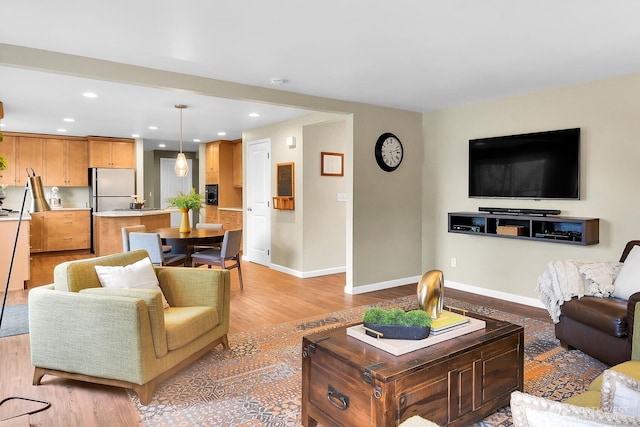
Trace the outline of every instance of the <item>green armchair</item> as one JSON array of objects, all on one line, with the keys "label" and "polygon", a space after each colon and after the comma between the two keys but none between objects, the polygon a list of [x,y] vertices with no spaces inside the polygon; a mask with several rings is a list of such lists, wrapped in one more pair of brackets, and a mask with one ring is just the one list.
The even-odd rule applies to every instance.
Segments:
[{"label": "green armchair", "polygon": [[[225,350],[229,348],[228,339],[230,300],[230,271],[171,267],[153,267],[163,293],[156,290],[144,289],[102,288],[94,266],[127,266],[149,256],[145,250],[130,252],[64,263],[55,267],[53,284],[32,289],[29,294],[29,321],[32,364],[35,366],[33,384],[38,386],[45,374],[131,389],[137,393],[142,404],[148,404],[151,400],[155,386],[222,343]],[[169,303],[170,308],[163,308],[162,293]]]}]

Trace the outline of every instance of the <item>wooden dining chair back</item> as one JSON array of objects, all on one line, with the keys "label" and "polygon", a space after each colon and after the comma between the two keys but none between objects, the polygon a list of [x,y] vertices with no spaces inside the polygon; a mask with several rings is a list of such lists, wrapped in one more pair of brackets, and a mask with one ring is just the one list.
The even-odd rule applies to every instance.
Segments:
[{"label": "wooden dining chair back", "polygon": [[130,252],[129,235],[132,232],[146,232],[146,225],[134,225],[132,226],[126,226],[121,229],[122,234],[123,252]]},{"label": "wooden dining chair back", "polygon": [[[208,265],[208,269],[214,266],[218,266],[223,269],[232,269],[237,268],[239,277],[240,289],[243,290],[243,284],[240,260],[240,253],[242,237],[242,229],[237,229],[233,230],[226,230],[223,239],[220,249],[213,248],[195,252],[191,256],[193,268],[199,265]],[[232,262],[232,264],[227,264],[227,262]]]},{"label": "wooden dining chair back", "polygon": [[184,266],[186,255],[184,254],[168,254],[163,251],[161,239],[159,233],[153,233],[131,232],[129,235],[129,240],[130,250],[143,249],[147,251],[151,260],[152,264],[159,266]]}]

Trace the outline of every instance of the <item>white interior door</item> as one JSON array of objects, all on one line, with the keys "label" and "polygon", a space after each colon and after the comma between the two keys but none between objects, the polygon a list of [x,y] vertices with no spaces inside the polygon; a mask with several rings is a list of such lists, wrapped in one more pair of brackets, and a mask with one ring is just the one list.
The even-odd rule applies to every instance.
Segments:
[{"label": "white interior door", "polygon": [[246,235],[245,256],[249,261],[270,267],[271,259],[270,249],[271,239],[271,224],[270,220],[271,212],[270,208],[271,200],[271,162],[270,157],[271,139],[265,139],[246,143],[246,169],[247,191]]},{"label": "white interior door", "polygon": [[[181,191],[186,193],[190,192],[192,185],[192,159],[187,159],[189,171],[186,177],[177,177],[174,170],[175,163],[175,159],[165,158],[160,158],[161,176],[161,183],[160,187],[161,199],[161,208],[166,208],[169,206],[168,199],[170,197],[174,197]],[[181,212],[175,212],[171,214],[171,227],[179,227],[181,218]],[[193,216],[197,213],[192,212],[191,224],[195,224]]]}]

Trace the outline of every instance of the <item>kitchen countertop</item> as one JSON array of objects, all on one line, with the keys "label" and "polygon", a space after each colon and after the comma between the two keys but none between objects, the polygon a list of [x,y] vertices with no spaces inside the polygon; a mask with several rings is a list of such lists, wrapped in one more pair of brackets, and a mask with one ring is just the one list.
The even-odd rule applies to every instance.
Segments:
[{"label": "kitchen countertop", "polygon": [[76,210],[89,210],[92,208],[84,207],[69,207],[53,208],[52,206],[51,210],[53,211],[57,211]]},{"label": "kitchen countertop", "polygon": [[[17,221],[19,218],[19,212],[15,211],[17,212],[12,212],[10,213],[6,216],[0,216],[0,221]],[[25,221],[30,221],[31,217],[28,212],[24,211],[22,215],[22,220]]]},{"label": "kitchen countertop", "polygon": [[180,212],[176,209],[164,209],[142,210],[138,210],[135,209],[131,210],[118,210],[98,212],[94,212],[93,215],[99,217],[115,217],[148,216],[164,214],[169,214],[172,212]]}]

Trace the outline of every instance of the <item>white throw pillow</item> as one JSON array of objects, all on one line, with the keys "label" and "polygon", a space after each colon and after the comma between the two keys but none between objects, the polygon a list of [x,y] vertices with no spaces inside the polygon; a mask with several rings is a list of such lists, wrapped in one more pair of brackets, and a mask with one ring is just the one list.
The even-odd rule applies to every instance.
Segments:
[{"label": "white throw pillow", "polygon": [[640,418],[640,381],[613,370],[606,370],[603,375],[603,380],[601,389],[602,409],[604,411],[635,416]]},{"label": "white throw pillow", "polygon": [[626,258],[622,267],[614,282],[614,290],[612,294],[618,298],[627,299],[634,293],[640,291],[640,246],[634,246]]},{"label": "white throw pillow", "polygon": [[577,406],[550,400],[516,391],[511,394],[511,409],[514,427],[542,427],[559,426],[564,427],[627,426],[640,426],[640,417],[606,412],[597,409]]},{"label": "white throw pillow", "polygon": [[124,266],[102,266],[96,265],[95,269],[102,287],[111,288],[124,288],[147,289],[157,290],[161,292],[164,309],[170,307],[163,294],[158,281],[152,264],[149,258],[145,258],[132,264]]}]

